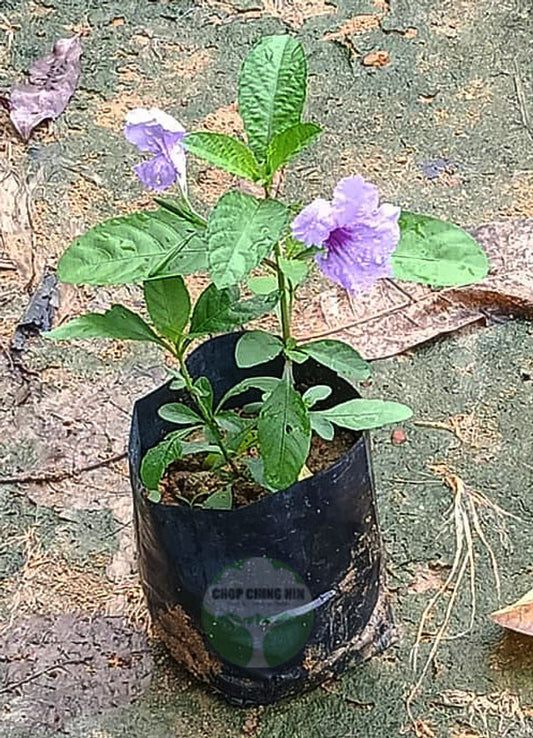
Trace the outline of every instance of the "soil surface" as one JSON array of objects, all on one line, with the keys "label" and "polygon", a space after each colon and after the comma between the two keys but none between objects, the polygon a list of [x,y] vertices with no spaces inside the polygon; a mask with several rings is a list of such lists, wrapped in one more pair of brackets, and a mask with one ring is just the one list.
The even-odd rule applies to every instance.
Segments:
[{"label": "soil surface", "polygon": [[[233,507],[244,507],[273,493],[251,479],[245,463],[246,458],[255,458],[251,451],[247,456],[237,461],[236,465],[240,475],[234,481],[225,469],[221,474],[205,468],[206,454],[185,457],[171,464],[167,469],[161,481],[161,504],[171,505],[193,503],[201,505],[208,495],[225,488],[231,483]],[[315,474],[328,468],[350,449],[358,438],[355,433],[342,429],[337,429],[333,440],[328,443],[313,433],[309,457],[306,464],[310,473]]]}]

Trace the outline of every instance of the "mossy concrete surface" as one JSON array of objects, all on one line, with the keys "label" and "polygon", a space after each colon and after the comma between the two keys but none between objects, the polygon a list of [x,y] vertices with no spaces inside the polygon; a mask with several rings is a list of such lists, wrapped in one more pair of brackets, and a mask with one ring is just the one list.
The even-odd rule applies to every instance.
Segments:
[{"label": "mossy concrete surface", "polygon": [[[29,296],[25,287],[56,261],[68,240],[99,219],[140,207],[150,200],[130,171],[138,156],[120,135],[124,114],[131,107],[156,105],[171,112],[190,130],[200,125],[229,133],[240,130],[235,104],[238,66],[252,43],[263,34],[291,31],[306,45],[310,71],[309,116],[325,126],[321,141],[298,159],[284,186],[288,197],[328,196],[339,177],[360,172],[377,184],[386,198],[408,208],[451,218],[464,225],[532,215],[531,46],[531,8],[528,0],[426,0],[249,1],[0,0],[0,89],[17,82],[34,59],[48,52],[56,38],[81,32],[83,47],[81,84],[61,120],[36,132],[26,148],[12,132],[6,117],[0,120],[2,165],[28,188],[32,219],[3,239],[18,271],[6,273],[0,334],[6,346]],[[67,723],[68,735],[89,738],[193,736],[279,738],[382,738],[399,735],[463,737],[526,736],[533,732],[533,643],[525,637],[506,635],[487,618],[491,611],[518,598],[533,586],[532,337],[529,323],[510,320],[440,338],[406,354],[374,363],[374,381],[364,395],[404,401],[413,407],[415,418],[404,426],[407,441],[395,445],[387,428],[372,434],[378,502],[387,562],[387,580],[398,629],[398,644],[357,670],[301,698],[252,711],[230,708],[175,667],[162,647],[155,642],[156,667],[151,688],[139,702],[101,715],[83,715]],[[134,569],[130,495],[124,454],[132,402],[164,378],[160,354],[153,348],[98,342],[59,347],[35,338],[15,364],[5,356],[0,367],[2,475],[28,476],[27,484],[1,486],[0,615],[3,627],[22,614],[100,611],[128,616],[142,628],[147,622]],[[493,557],[474,530],[474,581],[464,578],[452,609],[447,639],[443,640],[408,712],[406,702],[417,680],[409,662],[422,612],[450,574],[456,543],[453,484],[465,483],[464,505],[473,505]],[[61,292],[60,319],[119,300],[134,308],[141,304],[140,291],[130,287],[117,289],[70,288]],[[193,161],[190,178],[193,198],[206,208],[235,180]],[[421,634],[419,674],[453,592],[449,586]],[[23,738],[29,728],[1,715],[0,736]],[[54,472],[84,468],[97,460],[103,468],[54,479]],[[365,66],[363,59],[379,50],[385,66]],[[501,578],[501,601],[496,594],[494,562]],[[45,727],[31,735],[55,735]],[[472,586],[476,594],[472,628]]]}]

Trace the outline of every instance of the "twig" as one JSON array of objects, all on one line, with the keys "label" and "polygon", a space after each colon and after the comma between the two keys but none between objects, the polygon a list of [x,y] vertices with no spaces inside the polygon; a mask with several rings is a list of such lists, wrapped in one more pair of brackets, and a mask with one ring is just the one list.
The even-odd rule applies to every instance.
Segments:
[{"label": "twig", "polygon": [[518,65],[515,59],[514,63],[515,71],[514,80],[517,97],[519,109],[524,127],[529,134],[532,139],[533,137],[533,130],[530,123],[526,99],[519,71]]},{"label": "twig", "polygon": [[127,457],[127,453],[123,453],[70,471],[50,472],[46,472],[33,474],[17,475],[10,477],[0,477],[0,485],[5,484],[43,483],[54,482],[59,482],[79,475],[80,474],[100,468],[121,460]]},{"label": "twig", "polygon": [[45,669],[33,674],[26,678],[9,684],[1,689],[0,690],[0,695],[11,691],[32,681],[49,672],[59,669],[65,669],[65,666],[83,664],[91,660],[91,657],[80,660],[72,660],[64,662],[60,664],[53,665]]}]

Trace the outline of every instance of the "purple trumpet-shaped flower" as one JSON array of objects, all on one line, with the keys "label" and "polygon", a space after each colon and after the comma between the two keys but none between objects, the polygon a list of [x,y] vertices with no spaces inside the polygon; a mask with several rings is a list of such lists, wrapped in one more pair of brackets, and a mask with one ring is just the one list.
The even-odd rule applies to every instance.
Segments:
[{"label": "purple trumpet-shaped flower", "polygon": [[392,276],[391,256],[398,243],[400,235],[398,221],[401,209],[390,204],[379,204],[379,194],[377,188],[359,176],[344,178],[336,186],[332,201],[316,199],[302,210],[292,223],[293,236],[308,246],[324,247],[315,257],[320,268],[327,277],[351,292],[356,293],[367,290],[381,278]]},{"label": "purple trumpet-shaped flower", "polygon": [[178,121],[168,114],[156,108],[147,109],[140,108],[128,111],[124,128],[124,134],[128,141],[136,145],[141,152],[149,152],[156,156],[135,166],[134,170],[143,184],[155,190],[164,190],[177,181],[182,191],[186,194],[186,156],[182,141],[185,134],[185,130]]}]

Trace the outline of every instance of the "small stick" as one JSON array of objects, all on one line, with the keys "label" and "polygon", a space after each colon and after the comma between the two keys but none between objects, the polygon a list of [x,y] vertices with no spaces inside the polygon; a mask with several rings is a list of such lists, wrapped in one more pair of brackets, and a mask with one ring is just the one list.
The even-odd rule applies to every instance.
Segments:
[{"label": "small stick", "polygon": [[123,453],[88,465],[71,471],[66,471],[43,473],[32,473],[20,475],[16,475],[11,477],[0,477],[0,485],[5,484],[14,484],[35,483],[39,484],[51,482],[59,482],[77,476],[82,473],[94,470],[108,465],[121,460],[127,457],[127,453]]}]

